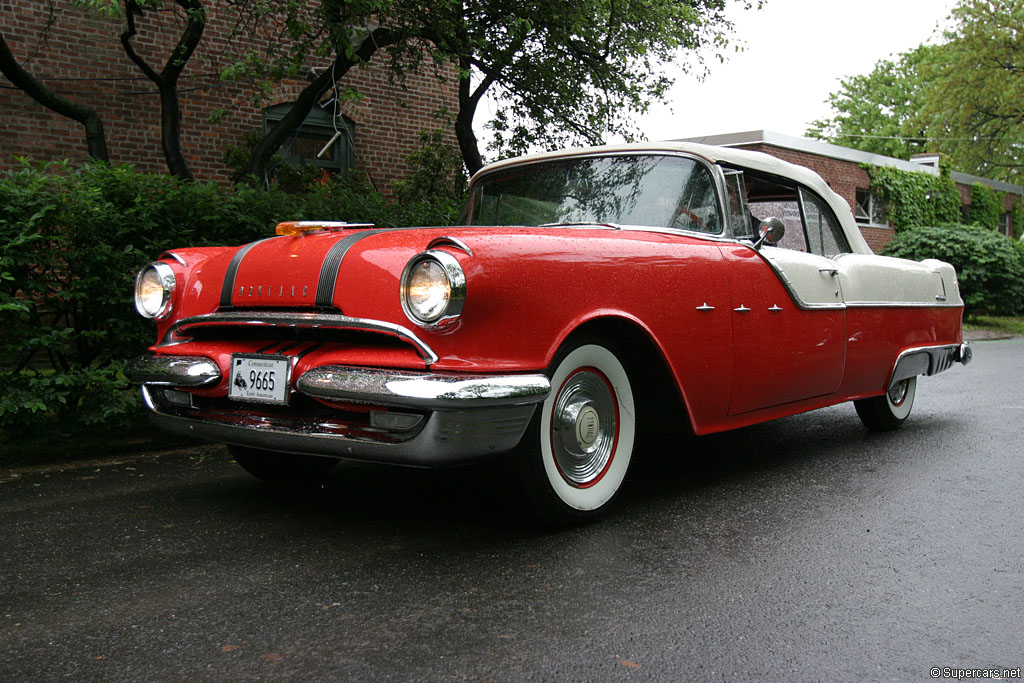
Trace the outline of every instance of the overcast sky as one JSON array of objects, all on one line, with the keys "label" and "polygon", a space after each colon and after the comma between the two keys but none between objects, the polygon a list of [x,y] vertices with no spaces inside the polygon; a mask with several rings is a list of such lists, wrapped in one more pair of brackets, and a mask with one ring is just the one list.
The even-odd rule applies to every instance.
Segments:
[{"label": "overcast sky", "polygon": [[725,65],[709,59],[710,75],[702,82],[680,75],[671,94],[672,108],[658,106],[640,120],[640,129],[650,141],[755,130],[802,136],[811,121],[830,115],[825,101],[830,93],[838,90],[840,78],[869,73],[877,61],[911,49],[924,42],[936,40],[955,0],[862,0],[843,2],[832,0],[767,0],[764,9],[729,12],[735,25],[734,40],[746,45],[745,51],[731,56]]}]

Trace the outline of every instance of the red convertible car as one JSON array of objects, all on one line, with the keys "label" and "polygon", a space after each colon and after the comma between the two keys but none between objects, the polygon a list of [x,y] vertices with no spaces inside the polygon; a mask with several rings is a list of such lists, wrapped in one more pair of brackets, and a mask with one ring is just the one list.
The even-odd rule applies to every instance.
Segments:
[{"label": "red convertible car", "polygon": [[273,236],[239,247],[173,249],[139,272],[135,293],[138,311],[156,323],[157,343],[130,368],[158,425],[170,430],[226,443],[242,467],[266,481],[298,483],[322,478],[340,458],[442,467],[509,453],[526,497],[542,518],[557,525],[587,520],[605,512],[627,476],[638,431],[683,422],[697,435],[732,429],[852,400],[868,430],[895,430],[909,417],[919,378],[971,360],[970,348],[962,342],[962,305],[955,270],[941,261],[914,262],[873,255],[846,205],[814,172],[763,154],[694,144],[660,143],[566,151],[498,162],[474,175],[461,226],[387,230],[351,223],[281,223]]}]

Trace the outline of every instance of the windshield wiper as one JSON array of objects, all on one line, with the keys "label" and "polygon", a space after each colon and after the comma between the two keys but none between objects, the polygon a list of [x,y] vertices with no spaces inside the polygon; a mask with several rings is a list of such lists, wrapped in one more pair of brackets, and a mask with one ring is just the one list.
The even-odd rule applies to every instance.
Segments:
[{"label": "windshield wiper", "polygon": [[622,230],[621,226],[618,224],[606,222],[595,222],[558,222],[541,224],[536,227],[602,227],[617,230]]}]

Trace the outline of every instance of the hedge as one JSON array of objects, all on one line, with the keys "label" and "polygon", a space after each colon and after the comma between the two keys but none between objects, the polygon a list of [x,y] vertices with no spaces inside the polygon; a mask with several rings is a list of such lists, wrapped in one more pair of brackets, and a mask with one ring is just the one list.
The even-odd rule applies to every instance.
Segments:
[{"label": "hedge", "polygon": [[887,255],[917,260],[935,258],[951,263],[956,269],[967,316],[986,314],[1001,315],[1016,315],[1024,311],[1024,246],[1017,240],[1012,240],[990,229],[974,225],[948,224],[940,226],[908,228],[898,232],[883,252]]}]

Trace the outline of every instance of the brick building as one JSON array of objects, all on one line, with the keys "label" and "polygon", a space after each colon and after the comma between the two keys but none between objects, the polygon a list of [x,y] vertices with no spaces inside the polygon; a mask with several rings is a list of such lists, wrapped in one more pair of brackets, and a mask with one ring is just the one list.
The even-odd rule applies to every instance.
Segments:
[{"label": "brick building", "polygon": [[[751,131],[688,139],[686,141],[734,147],[762,152],[810,168],[820,175],[834,191],[848,201],[867,243],[877,252],[893,237],[893,229],[886,221],[870,191],[870,176],[864,166],[894,167],[902,170],[923,172],[935,175],[939,173],[938,156],[921,156],[909,161],[868,153],[815,140],[783,135],[767,131]],[[971,186],[977,182],[1004,194],[1004,204],[999,231],[1012,236],[1012,212],[1015,204],[1024,200],[1024,190],[1021,186],[952,171],[951,176],[959,191],[962,205],[969,205],[971,200]]]},{"label": "brick building", "polygon": [[[104,18],[75,6],[71,0],[0,0],[0,30],[21,67],[65,98],[95,109],[103,121],[111,163],[130,163],[142,171],[167,172],[160,143],[160,104],[156,86],[128,59],[119,41],[123,20]],[[333,103],[333,90],[323,94],[324,107],[314,108],[300,132],[282,152],[287,160],[339,169],[353,167],[365,170],[378,188],[385,192],[406,173],[406,156],[419,148],[418,132],[452,126],[434,115],[440,110],[457,111],[457,82],[452,71],[441,80],[427,67],[423,73],[409,75],[404,89],[388,82],[387,56],[381,54],[365,67],[351,70],[339,83],[338,93],[355,88],[363,98]],[[228,182],[231,170],[221,159],[227,147],[242,145],[246,136],[275,124],[310,77],[308,73],[276,85],[267,101],[255,106],[248,84],[221,80],[220,71],[230,58],[253,48],[265,49],[272,37],[229,39],[233,17],[225,8],[226,0],[206,1],[207,20],[201,43],[185,68],[179,82],[183,150],[193,175],[200,181]],[[26,156],[38,161],[68,159],[77,164],[88,159],[83,126],[42,107],[0,74],[0,170],[16,165],[15,157]],[[138,33],[132,42],[140,54],[159,72],[185,24],[180,10],[149,11],[137,20]],[[321,159],[315,158],[337,131],[342,133]]]}]

